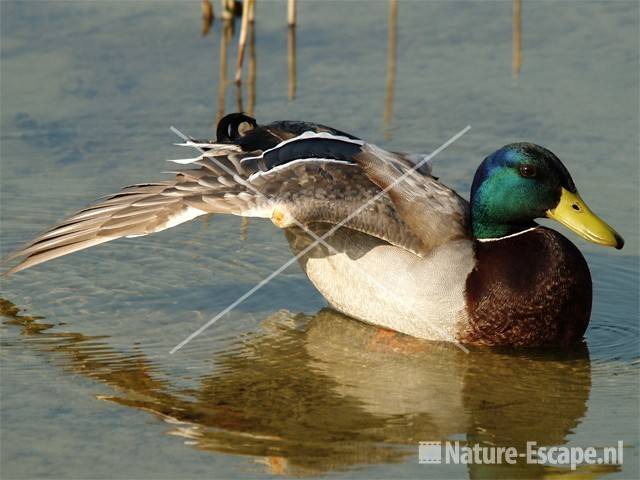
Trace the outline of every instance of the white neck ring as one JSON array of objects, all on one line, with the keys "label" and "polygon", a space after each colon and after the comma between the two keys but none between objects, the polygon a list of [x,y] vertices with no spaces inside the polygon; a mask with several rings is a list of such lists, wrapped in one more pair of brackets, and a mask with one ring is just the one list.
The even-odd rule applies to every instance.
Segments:
[{"label": "white neck ring", "polygon": [[498,241],[518,236],[534,230],[539,227],[537,225],[536,227],[532,227],[516,233],[500,237],[492,238],[488,238],[476,239],[480,242],[489,242]]}]

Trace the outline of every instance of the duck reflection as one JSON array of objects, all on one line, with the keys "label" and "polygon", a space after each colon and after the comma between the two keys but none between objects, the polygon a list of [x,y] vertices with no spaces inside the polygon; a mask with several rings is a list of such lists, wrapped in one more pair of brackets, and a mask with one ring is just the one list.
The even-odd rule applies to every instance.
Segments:
[{"label": "duck reflection", "polygon": [[[591,383],[589,355],[585,344],[574,352],[500,352],[474,348],[468,355],[452,344],[427,342],[366,325],[324,308],[313,316],[278,312],[263,320],[255,332],[246,334],[221,351],[213,352],[215,367],[211,373],[198,378],[193,389],[176,388],[170,376],[140,350],[124,354],[109,346],[108,338],[58,331],[37,317],[23,316],[13,304],[3,300],[0,306],[6,323],[21,326],[21,340],[51,355],[53,362],[72,373],[86,376],[114,388],[113,395],[98,398],[150,412],[171,425],[169,434],[183,437],[186,443],[202,450],[252,456],[272,473],[302,476],[352,468],[358,465],[417,461],[418,441],[441,441],[454,438],[487,445],[508,445],[524,449],[525,441],[535,441],[540,445],[561,445],[585,414]],[[469,477],[540,477],[553,472],[549,467],[530,465],[471,466]],[[430,475],[442,476],[445,466],[425,466]]]}]

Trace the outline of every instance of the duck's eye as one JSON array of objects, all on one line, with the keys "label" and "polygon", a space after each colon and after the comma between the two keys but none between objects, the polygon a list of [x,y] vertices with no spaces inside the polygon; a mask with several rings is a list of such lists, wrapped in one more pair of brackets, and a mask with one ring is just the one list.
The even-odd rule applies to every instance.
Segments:
[{"label": "duck's eye", "polygon": [[519,172],[522,177],[530,178],[536,176],[537,171],[535,166],[527,164],[526,164],[519,166]]}]

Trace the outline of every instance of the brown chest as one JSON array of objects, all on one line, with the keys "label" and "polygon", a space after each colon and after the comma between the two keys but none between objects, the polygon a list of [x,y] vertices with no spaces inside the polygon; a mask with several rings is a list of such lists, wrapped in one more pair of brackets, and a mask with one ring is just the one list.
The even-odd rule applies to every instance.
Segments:
[{"label": "brown chest", "polygon": [[591,278],[586,261],[575,245],[559,233],[542,226],[521,234],[494,241],[477,242],[475,247],[476,267],[467,278],[465,294],[469,321],[459,336],[460,341],[471,344],[525,346],[534,346],[572,343],[582,338],[588,324],[591,310],[592,292]]}]

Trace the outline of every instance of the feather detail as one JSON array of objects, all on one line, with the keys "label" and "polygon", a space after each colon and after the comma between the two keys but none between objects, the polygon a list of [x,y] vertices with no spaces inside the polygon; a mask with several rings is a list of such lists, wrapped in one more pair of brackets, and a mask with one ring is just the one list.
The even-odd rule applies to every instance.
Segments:
[{"label": "feather detail", "polygon": [[[426,166],[413,172],[412,167],[426,157],[387,152],[345,133],[324,126],[302,122],[277,122],[261,128],[249,117],[235,115],[221,134],[223,142],[196,141],[187,137],[180,145],[198,149],[202,155],[168,161],[191,167],[175,172],[175,179],[129,185],[116,194],[109,195],[68,217],[5,258],[3,262],[21,257],[22,261],[7,273],[13,273],[52,259],[122,237],[138,237],[167,229],[208,213],[221,213],[269,218],[281,228],[317,223],[336,225],[365,233],[419,255],[423,254],[435,245],[465,232],[466,203],[429,175]],[[407,180],[385,192],[381,191],[406,174]]]}]

